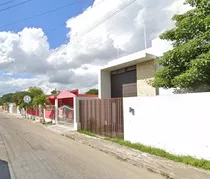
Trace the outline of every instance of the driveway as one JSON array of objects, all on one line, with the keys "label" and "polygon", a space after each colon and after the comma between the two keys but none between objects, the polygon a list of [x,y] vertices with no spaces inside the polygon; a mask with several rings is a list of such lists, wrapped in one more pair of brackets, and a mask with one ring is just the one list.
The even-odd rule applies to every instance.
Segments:
[{"label": "driveway", "polygon": [[114,157],[91,148],[90,147],[69,139],[47,130],[42,127],[41,125],[33,124],[23,119],[19,119],[8,114],[0,113],[0,178],[3,179],[74,179],[147,179],[161,179],[163,177],[142,168],[138,168],[126,162],[119,160]]}]

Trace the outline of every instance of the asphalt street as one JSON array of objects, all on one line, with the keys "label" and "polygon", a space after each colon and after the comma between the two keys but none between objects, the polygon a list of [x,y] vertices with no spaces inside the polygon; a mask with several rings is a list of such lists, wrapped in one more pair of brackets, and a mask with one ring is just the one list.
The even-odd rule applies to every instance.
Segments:
[{"label": "asphalt street", "polygon": [[34,124],[27,121],[8,114],[0,113],[0,179],[138,179],[161,179],[162,177],[143,168],[139,168],[127,163],[107,154],[57,134],[50,131],[37,124]]}]

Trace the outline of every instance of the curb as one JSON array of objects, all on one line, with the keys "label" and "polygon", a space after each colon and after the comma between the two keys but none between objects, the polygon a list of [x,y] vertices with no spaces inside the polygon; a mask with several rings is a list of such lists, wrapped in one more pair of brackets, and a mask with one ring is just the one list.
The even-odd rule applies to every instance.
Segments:
[{"label": "curb", "polygon": [[[72,140],[76,141],[80,143],[88,146],[99,151],[103,152],[115,157],[120,160],[126,162],[127,162],[135,166],[139,167],[144,168],[153,173],[155,173],[161,175],[167,179],[179,179],[181,178],[171,173],[167,173],[167,172],[161,170],[157,170],[157,169],[148,165],[144,165],[135,160],[129,159],[131,158],[124,157],[118,152],[117,151],[109,150],[100,146],[94,145],[89,143],[89,142],[81,140],[73,136],[73,135],[64,134],[62,135]],[[76,133],[78,134],[85,137],[100,140],[104,140],[101,138],[90,136],[88,136],[84,134]],[[120,147],[127,148],[134,151],[138,151],[137,150],[131,149],[127,147],[119,145],[120,144],[113,143]],[[113,142],[108,141],[104,141],[104,142],[111,143]]]},{"label": "curb", "polygon": [[151,172],[161,175],[167,179],[205,179],[210,178],[210,172],[205,170],[181,163],[173,161],[146,153],[115,143],[111,142],[112,141],[107,141],[101,138],[90,136],[76,132],[71,132],[73,133],[64,134],[63,136],[67,137],[70,139],[88,146],[97,150],[108,154],[115,157],[120,160],[123,161],[127,162],[135,166],[142,168],[144,168]]},{"label": "curb", "polygon": [[[107,141],[100,137],[88,136],[84,134],[79,133],[75,131],[69,132],[59,133],[55,131],[51,130],[46,126],[40,123],[35,122],[30,120],[31,119],[26,119],[19,116],[13,115],[15,117],[21,120],[24,120],[34,124],[37,124],[50,131],[59,135],[63,136],[80,143],[91,147],[92,148],[97,150],[108,154],[115,157],[120,160],[131,164],[138,167],[144,168],[151,172],[161,175],[167,179],[205,179],[210,178],[210,174],[209,171],[204,170],[180,163],[179,163],[155,156],[127,147],[119,145],[121,144],[114,143],[110,141]],[[185,177],[182,176],[184,173]]]}]

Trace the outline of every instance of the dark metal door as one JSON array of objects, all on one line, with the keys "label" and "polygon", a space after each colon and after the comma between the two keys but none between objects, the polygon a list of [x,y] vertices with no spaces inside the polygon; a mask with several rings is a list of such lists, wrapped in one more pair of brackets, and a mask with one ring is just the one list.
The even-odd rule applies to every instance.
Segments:
[{"label": "dark metal door", "polygon": [[[123,97],[123,85],[127,84],[131,84],[133,83],[135,84],[137,79],[136,74],[136,68],[133,68],[129,67],[127,68],[126,68],[111,72],[111,98],[119,98]],[[135,94],[135,89],[133,93],[132,91],[131,94]],[[129,88],[133,90],[135,88]]]}]

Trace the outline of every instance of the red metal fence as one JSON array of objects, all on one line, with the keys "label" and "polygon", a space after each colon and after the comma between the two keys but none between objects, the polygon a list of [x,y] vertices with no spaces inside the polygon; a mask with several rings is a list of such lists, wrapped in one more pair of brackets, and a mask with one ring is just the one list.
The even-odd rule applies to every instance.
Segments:
[{"label": "red metal fence", "polygon": [[35,116],[40,116],[39,111],[38,109],[34,110],[36,109],[27,109],[27,114]]},{"label": "red metal fence", "polygon": [[54,120],[55,118],[55,110],[51,109],[53,110],[46,109],[45,112],[45,118],[51,119]]},{"label": "red metal fence", "polygon": [[124,133],[123,126],[123,103],[122,98],[118,98],[114,99],[103,99],[85,100],[81,100],[79,106],[80,104],[80,116],[81,128],[82,130],[86,130],[99,135],[110,137],[123,137],[123,131]]}]

